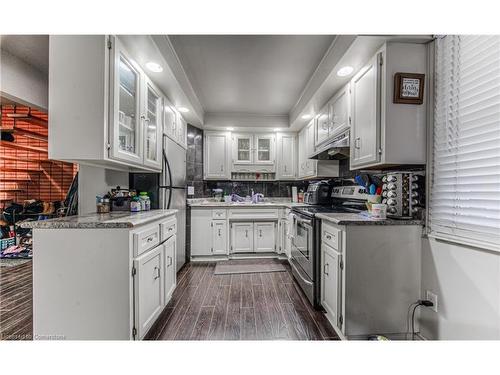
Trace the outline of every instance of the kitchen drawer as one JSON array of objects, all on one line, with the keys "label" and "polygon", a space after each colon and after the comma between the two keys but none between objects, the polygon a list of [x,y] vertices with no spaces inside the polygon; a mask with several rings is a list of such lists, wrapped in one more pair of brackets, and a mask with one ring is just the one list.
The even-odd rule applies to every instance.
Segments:
[{"label": "kitchen drawer", "polygon": [[340,245],[341,230],[338,229],[327,225],[322,225],[322,241],[329,246],[336,250],[340,251],[341,248]]},{"label": "kitchen drawer", "polygon": [[161,242],[165,241],[167,239],[173,235],[176,234],[177,226],[177,222],[175,217],[161,223],[160,226]]},{"label": "kitchen drawer", "polygon": [[156,225],[149,226],[144,229],[137,232],[133,234],[134,257],[138,256],[150,249],[154,248],[156,246],[160,243],[160,225],[156,224]]},{"label": "kitchen drawer", "polygon": [[279,209],[267,208],[242,208],[238,209],[229,209],[229,219],[239,219],[250,220],[269,219],[273,219],[277,220],[279,216]]},{"label": "kitchen drawer", "polygon": [[212,218],[217,220],[218,219],[226,219],[226,210],[224,209],[216,209],[212,210]]}]

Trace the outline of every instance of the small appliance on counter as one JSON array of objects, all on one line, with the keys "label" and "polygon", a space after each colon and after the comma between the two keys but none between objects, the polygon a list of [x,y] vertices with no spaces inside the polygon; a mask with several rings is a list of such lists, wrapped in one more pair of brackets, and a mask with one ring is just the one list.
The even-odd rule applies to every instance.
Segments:
[{"label": "small appliance on counter", "polygon": [[425,177],[423,172],[391,172],[382,177],[383,186],[382,187],[382,203],[387,205],[387,216],[395,218],[408,219],[419,217],[425,208]]},{"label": "small appliance on counter", "polygon": [[331,201],[331,195],[332,187],[328,180],[327,182],[326,180],[310,183],[304,196],[304,203],[314,205],[328,205]]}]

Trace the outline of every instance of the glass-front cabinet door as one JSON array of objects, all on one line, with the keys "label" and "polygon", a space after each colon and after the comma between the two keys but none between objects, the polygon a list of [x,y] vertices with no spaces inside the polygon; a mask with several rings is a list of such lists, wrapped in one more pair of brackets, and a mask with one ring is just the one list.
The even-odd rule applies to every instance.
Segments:
[{"label": "glass-front cabinet door", "polygon": [[253,135],[233,135],[233,146],[234,144],[233,151],[234,149],[233,162],[235,164],[250,164],[254,161],[252,160],[253,148]]},{"label": "glass-front cabinet door", "polygon": [[275,137],[274,135],[256,135],[255,138],[255,145],[256,143],[255,152],[255,164],[273,164],[275,157],[274,153]]},{"label": "glass-front cabinet door", "polygon": [[119,40],[115,38],[115,49],[113,54],[112,87],[112,100],[111,123],[110,130],[111,134],[109,147],[110,151],[110,157],[125,161],[130,161],[139,164],[143,163],[141,136],[142,138],[141,125],[142,121],[140,113],[141,95],[141,75],[140,71],[128,57],[126,53],[121,46]]},{"label": "glass-front cabinet door", "polygon": [[175,140],[177,132],[177,113],[174,108],[166,98],[164,98],[164,134],[171,138]]},{"label": "glass-front cabinet door", "polygon": [[161,160],[160,156],[161,146],[162,104],[162,98],[159,90],[155,88],[151,81],[148,78],[145,89],[146,90],[145,97],[144,139],[144,164],[153,167],[161,168]]}]

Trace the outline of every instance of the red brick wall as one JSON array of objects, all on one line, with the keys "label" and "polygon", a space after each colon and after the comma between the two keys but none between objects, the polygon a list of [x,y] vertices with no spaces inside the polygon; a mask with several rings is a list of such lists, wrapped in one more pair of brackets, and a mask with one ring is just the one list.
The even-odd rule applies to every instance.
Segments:
[{"label": "red brick wall", "polygon": [[[27,113],[30,108],[22,106],[2,105],[1,128],[2,130],[15,128],[32,132],[35,138],[15,132],[13,134],[15,138],[14,144],[33,148],[28,150],[9,147],[8,142],[2,141],[0,147],[0,209],[14,201],[20,203],[26,199],[36,199],[46,201],[55,201],[64,199],[77,170],[77,165],[69,163],[48,160],[47,156],[48,144],[47,140],[48,132],[47,127],[36,125],[20,119],[14,120],[6,115],[10,113]],[[48,115],[42,111],[32,110],[30,114],[48,121]],[[35,139],[38,135],[42,139]]]}]

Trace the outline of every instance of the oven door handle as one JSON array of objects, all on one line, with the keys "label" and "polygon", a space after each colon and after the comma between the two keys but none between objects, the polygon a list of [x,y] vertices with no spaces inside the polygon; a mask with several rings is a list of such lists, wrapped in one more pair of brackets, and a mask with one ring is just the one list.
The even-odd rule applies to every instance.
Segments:
[{"label": "oven door handle", "polygon": [[312,222],[311,220],[307,220],[296,217],[296,222],[298,223],[305,224],[309,226],[312,226]]},{"label": "oven door handle", "polygon": [[295,261],[293,258],[291,263],[290,261],[290,263],[291,267],[293,267],[297,274],[306,285],[312,286],[313,284],[313,282],[309,281],[303,274],[303,272],[295,265]]}]

